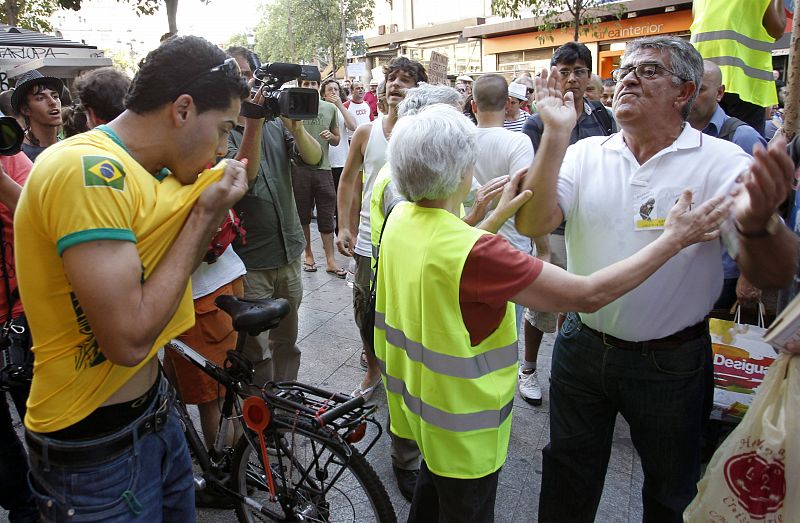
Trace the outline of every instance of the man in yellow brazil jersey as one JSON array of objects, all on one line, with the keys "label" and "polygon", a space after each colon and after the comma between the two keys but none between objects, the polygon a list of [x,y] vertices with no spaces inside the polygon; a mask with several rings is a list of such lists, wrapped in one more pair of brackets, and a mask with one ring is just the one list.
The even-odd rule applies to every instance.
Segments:
[{"label": "man in yellow brazil jersey", "polygon": [[226,212],[247,190],[246,167],[235,159],[203,171],[227,150],[227,140],[248,90],[235,61],[211,43],[199,37],[173,37],[145,57],[125,99],[126,111],[112,122],[56,144],[41,154],[19,201],[15,223],[18,278],[34,340],[35,368],[25,425],[31,465],[31,481],[43,521],[81,520],[195,521],[191,461],[179,422],[172,409],[169,388],[159,372],[157,350],[195,323],[188,277],[200,262]]}]

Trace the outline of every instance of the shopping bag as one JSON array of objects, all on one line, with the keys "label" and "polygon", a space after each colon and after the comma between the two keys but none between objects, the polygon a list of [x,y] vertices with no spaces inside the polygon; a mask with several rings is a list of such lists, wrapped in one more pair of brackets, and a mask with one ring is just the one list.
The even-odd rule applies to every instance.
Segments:
[{"label": "shopping bag", "polygon": [[742,420],[714,454],[703,478],[698,484],[698,494],[683,514],[685,523],[799,522],[800,518],[800,422],[800,355],[781,353],[771,366],[749,409]]},{"label": "shopping bag", "polygon": [[776,356],[775,350],[762,339],[765,332],[763,321],[763,305],[759,302],[759,326],[741,324],[741,307],[737,306],[733,321],[710,318],[709,323],[713,352],[714,380],[714,398],[711,419],[737,423],[747,410],[752,401],[753,395],[763,380],[766,370],[773,362]]}]

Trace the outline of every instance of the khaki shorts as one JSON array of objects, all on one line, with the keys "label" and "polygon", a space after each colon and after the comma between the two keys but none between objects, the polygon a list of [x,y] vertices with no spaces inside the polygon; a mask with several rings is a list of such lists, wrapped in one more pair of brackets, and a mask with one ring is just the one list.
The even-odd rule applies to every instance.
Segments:
[{"label": "khaki shorts", "polygon": [[[241,277],[207,295],[194,300],[196,321],[194,326],[178,338],[216,365],[222,366],[227,356],[227,351],[236,349],[237,334],[232,325],[232,318],[214,304],[216,297],[225,294],[243,296],[243,282]],[[216,381],[182,357],[171,350],[166,350],[164,361],[165,371],[178,390],[183,402],[187,404],[204,404],[225,395],[225,389]]]},{"label": "khaki shorts", "polygon": [[[549,333],[555,333],[557,324],[557,314],[545,312],[534,311],[526,308],[524,315],[526,321],[542,332]],[[567,257],[566,254],[565,237],[563,235],[551,234],[549,237],[551,256],[550,263],[566,270]]]}]

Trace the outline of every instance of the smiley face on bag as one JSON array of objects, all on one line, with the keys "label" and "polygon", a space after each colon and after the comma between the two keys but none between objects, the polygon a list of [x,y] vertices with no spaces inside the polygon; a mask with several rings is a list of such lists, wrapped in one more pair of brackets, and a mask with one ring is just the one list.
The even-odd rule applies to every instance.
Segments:
[{"label": "smiley face on bag", "polygon": [[725,478],[731,491],[735,494],[740,505],[754,518],[762,519],[768,514],[778,511],[783,503],[786,491],[785,470],[783,462],[778,460],[773,460],[769,463],[755,452],[742,453],[728,459],[725,465]]}]

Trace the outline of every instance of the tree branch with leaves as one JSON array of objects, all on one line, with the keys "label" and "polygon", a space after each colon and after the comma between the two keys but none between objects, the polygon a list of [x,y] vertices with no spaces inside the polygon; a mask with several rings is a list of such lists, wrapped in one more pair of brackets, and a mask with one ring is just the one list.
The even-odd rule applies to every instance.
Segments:
[{"label": "tree branch with leaves", "polygon": [[[359,52],[359,44],[349,37],[372,25],[372,10],[374,6],[374,0],[277,0],[264,8],[262,18],[255,31],[256,50],[264,61],[284,61],[291,62],[319,60],[324,63],[332,65],[334,72],[341,66],[345,64],[347,52]],[[303,28],[300,33],[296,28]]]},{"label": "tree branch with leaves", "polygon": [[[602,18],[612,16],[619,19],[625,11],[625,6],[620,2],[605,0],[492,0],[492,9],[494,14],[505,17],[519,17],[523,10],[529,9],[532,15],[541,22],[536,28],[542,32],[551,32],[560,27],[564,29],[572,29],[574,41],[578,41],[581,34],[588,35],[594,31]],[[543,36],[539,40],[543,40],[547,37]]]}]

